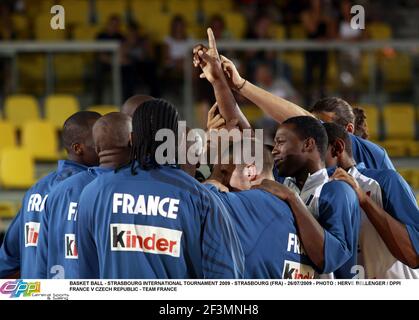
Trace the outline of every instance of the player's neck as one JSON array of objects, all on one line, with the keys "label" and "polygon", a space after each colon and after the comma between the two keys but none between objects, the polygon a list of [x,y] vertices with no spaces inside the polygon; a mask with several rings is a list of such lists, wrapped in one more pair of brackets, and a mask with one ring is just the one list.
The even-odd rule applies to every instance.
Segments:
[{"label": "player's neck", "polygon": [[320,170],[325,168],[325,165],[323,161],[320,161],[309,159],[305,167],[300,170],[298,174],[295,177],[297,185],[300,189],[302,189],[309,175],[313,174],[319,171]]},{"label": "player's neck", "polygon": [[348,155],[345,154],[341,156],[339,160],[339,167],[343,168],[346,172],[347,171],[356,165],[356,163],[354,159]]},{"label": "player's neck", "polygon": [[116,148],[114,149],[104,150],[99,153],[100,167],[109,168],[117,168],[122,166],[128,163],[129,162],[130,150],[127,148]]}]

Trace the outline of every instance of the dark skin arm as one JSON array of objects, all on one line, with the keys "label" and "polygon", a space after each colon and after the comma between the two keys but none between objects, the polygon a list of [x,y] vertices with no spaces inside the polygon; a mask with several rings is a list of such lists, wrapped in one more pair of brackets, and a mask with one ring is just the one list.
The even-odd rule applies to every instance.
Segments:
[{"label": "dark skin arm", "polygon": [[419,256],[414,248],[405,225],[394,218],[370,198],[361,188],[355,178],[348,174],[345,170],[338,168],[331,178],[347,182],[355,191],[359,199],[360,205],[386,245],[387,247],[394,257],[411,268],[419,268]]},{"label": "dark skin arm", "polygon": [[252,129],[246,118],[238,106],[232,93],[226,78],[222,69],[221,62],[216,46],[215,38],[210,27],[207,31],[209,44],[208,49],[201,45],[196,46],[193,50],[194,56],[194,67],[200,66],[203,72],[204,77],[212,84],[221,117],[225,119],[226,123],[226,128],[229,129],[237,126],[241,129]]},{"label": "dark skin arm", "polygon": [[288,203],[293,213],[296,222],[299,235],[305,251],[313,263],[321,270],[324,268],[324,231],[322,227],[309,211],[304,203],[298,195],[290,189],[283,185],[274,181],[264,179],[260,185],[252,187],[252,189],[262,189],[274,195],[280,199]]}]

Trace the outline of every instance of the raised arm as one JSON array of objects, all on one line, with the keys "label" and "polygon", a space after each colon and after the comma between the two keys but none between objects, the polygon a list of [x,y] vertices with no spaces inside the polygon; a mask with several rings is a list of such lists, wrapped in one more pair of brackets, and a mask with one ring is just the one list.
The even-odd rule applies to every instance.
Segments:
[{"label": "raised arm", "polygon": [[249,123],[237,104],[222,70],[221,61],[217,50],[214,36],[210,27],[207,31],[209,44],[208,50],[202,46],[198,46],[194,48],[194,63],[195,67],[199,66],[202,69],[204,77],[212,84],[221,117],[225,119],[227,128],[232,128],[238,125],[240,129],[250,129],[251,127]]},{"label": "raised arm", "polygon": [[249,81],[242,78],[232,61],[221,55],[221,59],[223,70],[230,81],[229,83],[232,89],[238,92],[247,99],[251,101],[267,114],[280,123],[281,123],[289,118],[297,116],[313,116],[310,112],[295,104],[278,96],[276,96],[265,90],[253,84]]}]

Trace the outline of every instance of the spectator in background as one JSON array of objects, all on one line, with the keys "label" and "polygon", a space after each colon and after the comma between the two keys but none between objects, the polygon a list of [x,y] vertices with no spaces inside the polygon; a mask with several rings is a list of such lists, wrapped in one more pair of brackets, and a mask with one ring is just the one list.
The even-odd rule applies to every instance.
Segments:
[{"label": "spectator in background", "polygon": [[[105,84],[105,79],[109,74],[111,70],[112,58],[111,54],[107,53],[100,53],[97,57],[95,70],[96,68],[94,83],[95,88],[94,93],[94,104],[102,104],[102,96]],[[96,39],[100,41],[108,41],[110,40],[123,42],[125,39],[122,33],[121,28],[121,18],[117,15],[110,16],[105,28],[105,30],[97,35]]]},{"label": "spectator in background", "polygon": [[184,59],[186,54],[187,48],[186,44],[189,39],[186,28],[186,22],[181,15],[177,15],[173,17],[171,22],[169,35],[164,40],[164,55],[163,59],[164,77],[169,83],[166,83],[166,87],[171,87],[176,88],[177,92],[179,89],[179,80],[183,78],[183,69]]},{"label": "spectator in background", "polygon": [[[355,84],[357,82],[356,79],[360,71],[360,63],[361,53],[359,49],[356,48],[339,52],[339,77],[341,85],[341,92],[344,99],[351,101],[357,101],[357,96]],[[339,39],[341,40],[350,42],[362,40],[363,34],[360,29],[354,29],[350,26],[352,17],[351,11],[352,3],[350,0],[342,0],[339,4],[340,8]]]},{"label": "spectator in background", "polygon": [[[245,58],[247,62],[247,74],[254,75],[257,66],[262,63],[269,65],[274,71],[276,68],[276,56],[275,51],[264,50],[258,51],[250,50],[245,52]],[[257,17],[254,24],[250,23],[248,26],[248,30],[246,38],[253,40],[273,40],[270,32],[272,25],[272,21],[270,17],[266,15],[262,15]]]},{"label": "spectator in background", "polygon": [[[307,8],[302,12],[301,19],[308,39],[312,40],[323,41],[334,38],[336,34],[336,25],[333,13],[326,5],[326,1],[318,0],[310,0]],[[328,65],[328,51],[305,51],[305,77],[304,81],[305,85],[305,100],[306,105],[310,105],[312,100],[317,100],[320,98],[325,96],[325,89]],[[313,76],[317,69],[319,74],[317,79]]]},{"label": "spectator in background", "polygon": [[[11,6],[8,6],[7,3],[0,3],[0,41],[8,41],[17,39],[17,34],[15,30],[12,18]],[[7,56],[3,59],[0,54],[0,96],[3,95],[5,96],[11,93],[12,88],[11,87],[11,72],[10,61]]]},{"label": "spectator in background", "polygon": [[216,39],[229,39],[232,37],[231,33],[227,30],[225,22],[221,14],[215,14],[213,15],[212,15],[209,21],[209,26],[213,31],[214,35]]},{"label": "spectator in background", "polygon": [[123,95],[125,100],[134,95],[138,85],[143,82],[149,89],[149,94],[156,97],[160,96],[160,89],[157,76],[157,64],[154,57],[154,52],[152,44],[148,36],[140,33],[139,26],[135,23],[131,23],[128,27],[126,37],[121,47],[122,67]]},{"label": "spectator in background", "polygon": [[[297,92],[289,82],[285,78],[276,77],[274,73],[271,69],[269,65],[261,63],[257,66],[255,72],[255,76],[254,76],[256,85],[262,88],[275,95],[297,104],[297,105],[301,103],[300,98]],[[257,122],[256,126],[264,129],[264,139],[268,144],[273,142],[273,138],[275,135],[277,129],[278,123],[270,117],[265,115],[261,120]]]}]

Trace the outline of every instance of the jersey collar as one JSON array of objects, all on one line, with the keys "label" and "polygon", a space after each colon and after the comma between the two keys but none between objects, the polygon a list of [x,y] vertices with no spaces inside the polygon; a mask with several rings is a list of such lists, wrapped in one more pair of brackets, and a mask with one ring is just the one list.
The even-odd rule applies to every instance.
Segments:
[{"label": "jersey collar", "polygon": [[314,173],[309,175],[302,189],[300,190],[297,185],[296,182],[295,178],[286,178],[284,184],[290,185],[288,184],[291,183],[296,191],[301,195],[302,194],[313,191],[319,187],[320,186],[328,182],[329,178],[326,167]]}]

